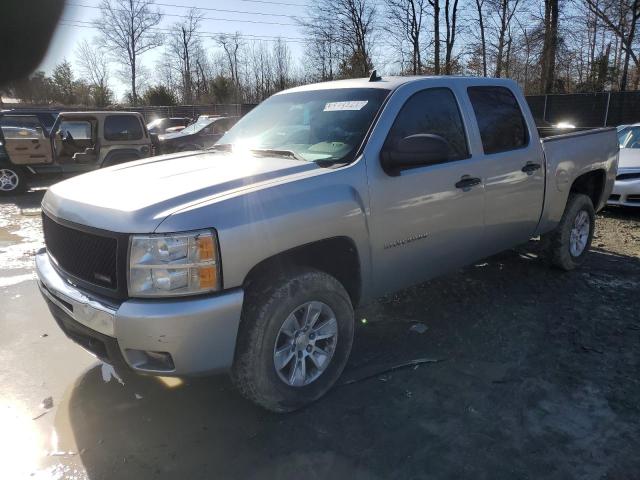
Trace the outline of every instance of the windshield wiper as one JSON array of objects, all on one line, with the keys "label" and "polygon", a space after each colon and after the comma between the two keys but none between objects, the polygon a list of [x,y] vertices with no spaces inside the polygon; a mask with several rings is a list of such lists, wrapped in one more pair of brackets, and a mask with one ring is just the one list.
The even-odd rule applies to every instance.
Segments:
[{"label": "windshield wiper", "polygon": [[301,157],[291,150],[281,149],[251,149],[250,152],[262,156],[276,156],[290,158],[301,161],[306,161]]}]

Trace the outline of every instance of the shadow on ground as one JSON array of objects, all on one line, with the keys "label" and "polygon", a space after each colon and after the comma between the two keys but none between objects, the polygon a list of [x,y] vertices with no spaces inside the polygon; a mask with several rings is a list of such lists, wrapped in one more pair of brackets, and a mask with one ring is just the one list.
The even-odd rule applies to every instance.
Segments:
[{"label": "shadow on ground", "polygon": [[[106,382],[100,365],[86,372],[71,390],[64,409],[70,417],[74,437],[89,478],[379,478],[635,478],[640,470],[640,367],[640,260],[596,248],[583,269],[566,274],[549,269],[538,256],[536,241],[524,248],[497,256],[449,276],[404,291],[361,308],[353,355],[339,386],[314,405],[294,414],[278,415],[265,412],[239,397],[226,377],[189,380],[173,388],[151,377],[124,378],[124,385],[114,380]],[[438,362],[390,371],[392,367],[416,359],[434,359]],[[422,335],[409,330],[417,322],[428,327]]]}]

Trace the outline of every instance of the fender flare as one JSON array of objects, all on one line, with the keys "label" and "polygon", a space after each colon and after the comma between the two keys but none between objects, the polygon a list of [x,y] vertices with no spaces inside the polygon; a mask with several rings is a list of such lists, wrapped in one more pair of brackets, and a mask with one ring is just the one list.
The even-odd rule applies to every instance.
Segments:
[{"label": "fender flare", "polygon": [[122,149],[110,151],[105,157],[100,166],[100,168],[104,168],[108,166],[108,162],[112,161],[119,157],[125,157],[135,159],[141,159],[142,157],[139,151],[135,149],[127,148],[129,149]]}]

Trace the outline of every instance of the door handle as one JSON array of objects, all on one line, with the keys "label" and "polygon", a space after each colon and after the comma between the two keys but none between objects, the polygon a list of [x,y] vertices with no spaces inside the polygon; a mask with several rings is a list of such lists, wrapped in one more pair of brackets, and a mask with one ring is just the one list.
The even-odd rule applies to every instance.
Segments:
[{"label": "door handle", "polygon": [[456,188],[463,189],[468,189],[481,183],[481,179],[476,177],[472,177],[468,175],[464,175],[455,185]]},{"label": "door handle", "polygon": [[521,170],[527,174],[531,174],[535,171],[541,168],[541,165],[536,163],[530,162],[528,162]]}]

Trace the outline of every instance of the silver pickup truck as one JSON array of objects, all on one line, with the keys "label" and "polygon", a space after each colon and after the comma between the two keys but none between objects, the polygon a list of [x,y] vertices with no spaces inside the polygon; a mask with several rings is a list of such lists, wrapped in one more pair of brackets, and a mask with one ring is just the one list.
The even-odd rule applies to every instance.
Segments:
[{"label": "silver pickup truck", "polygon": [[272,96],[244,117],[209,150],[154,157],[89,173],[51,186],[41,203],[46,247],[35,256],[40,288],[56,320],[69,337],[103,360],[139,373],[182,376],[229,371],[242,394],[272,411],[291,411],[319,398],[337,381],[349,357],[354,331],[354,307],[367,300],[425,280],[542,236],[552,264],[569,271],[583,262],[594,231],[595,211],[603,206],[613,187],[619,150],[615,129],[601,129],[549,137],[541,140],[520,89],[510,80],[439,77],[380,78],[374,75],[369,79],[348,80],[298,87]]}]

